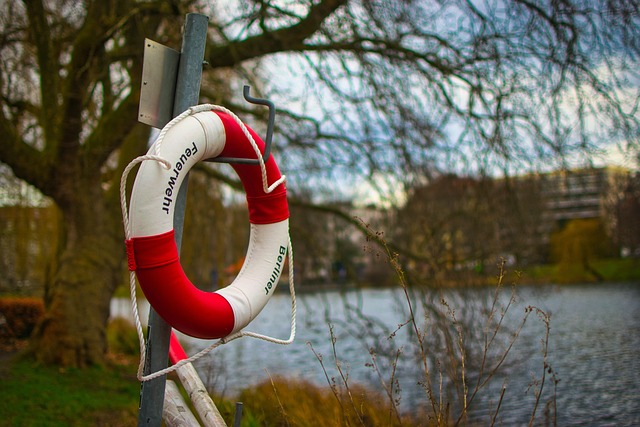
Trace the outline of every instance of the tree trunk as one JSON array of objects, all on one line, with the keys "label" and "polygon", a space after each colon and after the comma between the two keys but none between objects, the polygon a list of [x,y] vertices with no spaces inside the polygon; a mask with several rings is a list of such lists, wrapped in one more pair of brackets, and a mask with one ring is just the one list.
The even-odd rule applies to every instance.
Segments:
[{"label": "tree trunk", "polygon": [[[45,315],[32,340],[34,356],[43,363],[79,367],[103,363],[107,351],[106,328],[113,291],[121,279],[124,256],[122,237],[118,230],[119,212],[114,206],[110,206],[104,195],[76,192],[76,198],[61,208],[59,255],[45,286]],[[102,192],[99,183],[94,182],[92,193]]]}]

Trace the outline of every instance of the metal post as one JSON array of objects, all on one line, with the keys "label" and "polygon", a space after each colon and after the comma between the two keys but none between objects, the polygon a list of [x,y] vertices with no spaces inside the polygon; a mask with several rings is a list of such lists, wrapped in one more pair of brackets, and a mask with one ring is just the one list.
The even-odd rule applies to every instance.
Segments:
[{"label": "metal post", "polygon": [[[180,57],[174,102],[173,113],[174,117],[181,113],[189,107],[198,104],[208,23],[208,17],[204,15],[191,13],[186,15],[181,53]],[[145,375],[165,368],[168,364],[168,354],[171,328],[151,307],[148,324],[147,362],[145,369]],[[166,377],[162,376],[158,378],[142,383],[138,419],[138,426],[161,426]],[[182,240],[187,188],[187,179],[185,179],[181,187],[176,200],[174,222],[175,238],[178,249],[180,249]]]},{"label": "metal post", "polygon": [[243,403],[241,402],[236,402],[235,410],[236,409],[234,420],[234,427],[240,427],[241,422],[243,414]]}]

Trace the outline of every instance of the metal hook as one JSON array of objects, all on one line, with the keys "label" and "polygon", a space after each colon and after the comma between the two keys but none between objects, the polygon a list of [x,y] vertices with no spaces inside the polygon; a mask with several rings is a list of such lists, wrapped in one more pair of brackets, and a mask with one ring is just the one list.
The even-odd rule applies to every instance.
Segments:
[{"label": "metal hook", "polygon": [[[262,157],[265,163],[270,157],[271,146],[274,126],[275,118],[275,106],[272,101],[265,99],[252,97],[250,94],[250,86],[246,85],[243,88],[243,96],[246,101],[253,104],[267,106],[269,109],[268,125],[265,143],[265,148]],[[259,159],[242,158],[220,157],[210,159],[207,161],[226,163],[255,164],[259,164]]]}]

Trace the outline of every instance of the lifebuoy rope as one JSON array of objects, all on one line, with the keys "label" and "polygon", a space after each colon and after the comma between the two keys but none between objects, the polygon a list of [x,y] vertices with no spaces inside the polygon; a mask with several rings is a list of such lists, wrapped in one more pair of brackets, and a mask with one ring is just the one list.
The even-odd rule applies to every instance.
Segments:
[{"label": "lifebuoy rope", "polygon": [[[146,360],[146,346],[138,309],[135,271],[130,270],[130,294],[132,310],[140,347],[140,361],[137,373],[138,380],[144,382],[167,374],[186,364],[195,361],[220,346],[241,337],[250,337],[282,345],[288,345],[294,341],[296,332],[296,301],[294,283],[293,250],[290,237],[288,243],[289,279],[289,287],[291,298],[291,324],[290,335],[288,339],[280,339],[249,331],[239,331],[222,338],[190,357],[181,360],[171,366],[144,376],[144,367]],[[261,169],[262,182],[265,193],[270,193],[287,178],[283,175],[269,186],[268,182],[266,168],[262,154],[253,137],[239,117],[225,107],[211,104],[203,104],[189,108],[166,124],[154,142],[155,154],[148,154],[137,157],[130,162],[124,170],[120,182],[120,199],[125,235],[125,239],[131,239],[131,233],[126,197],[126,184],[129,173],[135,166],[145,161],[151,160],[161,163],[166,170],[171,168],[170,162],[160,156],[160,151],[164,137],[170,128],[191,115],[204,111],[218,111],[226,113],[239,125],[255,152]]]}]

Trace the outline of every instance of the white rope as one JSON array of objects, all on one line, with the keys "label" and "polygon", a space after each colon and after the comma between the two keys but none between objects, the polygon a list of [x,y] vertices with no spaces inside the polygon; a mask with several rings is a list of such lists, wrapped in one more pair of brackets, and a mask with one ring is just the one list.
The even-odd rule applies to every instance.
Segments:
[{"label": "white rope", "polygon": [[[171,165],[169,161],[158,156],[152,155],[144,155],[136,158],[129,163],[122,173],[120,184],[120,199],[126,240],[131,239],[131,232],[126,199],[126,186],[127,178],[131,170],[138,164],[148,160],[156,161],[162,164],[166,169],[170,169]],[[137,375],[138,379],[143,377],[144,362],[146,359],[146,347],[138,309],[136,293],[136,285],[135,272],[130,270],[130,294],[132,310],[139,342],[141,357]]]},{"label": "white rope", "polygon": [[[138,309],[136,291],[136,279],[134,271],[130,271],[130,295],[133,314],[140,347],[140,361],[137,374],[138,380],[144,382],[167,374],[174,371],[188,363],[193,362],[220,346],[241,337],[251,337],[282,345],[288,345],[294,341],[296,332],[296,301],[294,283],[293,250],[290,238],[289,237],[288,248],[289,274],[289,288],[292,306],[291,317],[291,330],[289,338],[285,340],[275,338],[249,331],[240,331],[223,338],[217,341],[190,357],[182,360],[167,368],[152,373],[144,376],[144,367],[146,360],[146,346]],[[120,197],[125,235],[126,240],[131,239],[131,232],[126,199],[126,181],[131,170],[138,164],[148,160],[158,161],[167,169],[171,169],[171,162],[159,156],[162,143],[168,130],[187,117],[199,112],[212,110],[224,112],[232,117],[240,127],[250,143],[256,154],[261,169],[263,189],[267,194],[272,192],[275,188],[286,180],[285,174],[269,186],[264,160],[257,144],[245,125],[234,113],[224,107],[210,104],[205,104],[191,107],[167,123],[154,142],[154,153],[138,157],[131,161],[123,171],[120,184]]]}]

